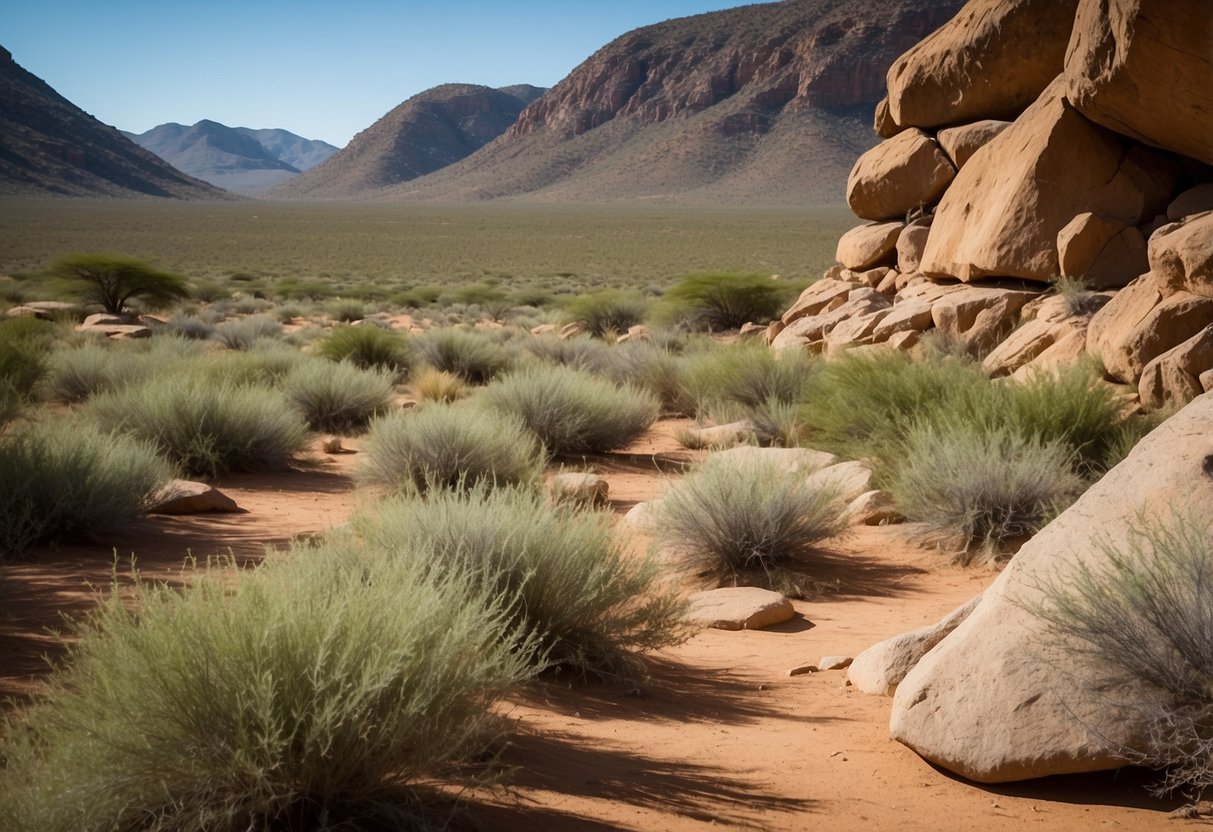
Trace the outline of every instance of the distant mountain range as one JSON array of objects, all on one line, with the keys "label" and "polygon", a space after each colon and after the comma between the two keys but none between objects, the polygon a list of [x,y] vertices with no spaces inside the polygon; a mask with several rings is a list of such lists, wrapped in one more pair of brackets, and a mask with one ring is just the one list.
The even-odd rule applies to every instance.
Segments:
[{"label": "distant mountain range", "polygon": [[285,198],[339,198],[354,197],[424,176],[465,158],[505,132],[514,123],[524,108],[543,95],[545,89],[528,85],[518,85],[496,89],[472,84],[445,84],[425,91],[405,101],[352,139],[348,146],[321,165],[273,190],[269,196]]},{"label": "distant mountain range", "polygon": [[19,66],[8,51],[0,47],[0,195],[48,195],[126,197],[154,196],[187,199],[216,199],[228,196],[218,189],[181,172],[157,156],[137,146],[112,127],[105,125],[78,108],[40,79]]},{"label": "distant mountain range", "polygon": [[306,139],[285,130],[231,127],[209,120],[202,120],[191,126],[172,123],[163,124],[141,134],[125,133],[128,138],[191,176],[236,193],[255,194],[293,178],[331,157],[339,149],[323,141]]}]

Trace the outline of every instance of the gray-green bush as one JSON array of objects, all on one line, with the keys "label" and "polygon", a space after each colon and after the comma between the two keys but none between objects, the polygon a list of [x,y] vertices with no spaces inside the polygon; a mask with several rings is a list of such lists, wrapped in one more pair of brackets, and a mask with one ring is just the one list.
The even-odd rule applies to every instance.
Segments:
[{"label": "gray-green bush", "polygon": [[659,416],[660,406],[655,396],[635,387],[619,385],[567,367],[538,365],[514,372],[488,386],[482,394],[485,404],[498,411],[515,417],[537,436],[550,455],[567,454],[602,453],[623,447],[646,431]]},{"label": "gray-green bush", "polygon": [[262,315],[254,315],[249,317],[226,321],[215,326],[214,338],[228,348],[234,350],[250,350],[259,340],[276,338],[282,333],[282,326],[275,319]]},{"label": "gray-green bush", "polygon": [[608,334],[622,334],[631,327],[644,321],[648,306],[646,300],[637,293],[608,289],[577,296],[564,303],[564,318],[569,322],[578,324],[590,335],[601,338]]},{"label": "gray-green bush", "polygon": [[389,372],[371,369],[364,370],[346,362],[339,363],[311,360],[297,366],[286,377],[283,383],[283,390],[286,396],[302,413],[310,428],[317,431],[343,432],[364,428],[373,417],[386,414],[392,406],[395,389],[393,375]]},{"label": "gray-green bush", "polygon": [[686,276],[664,293],[655,311],[656,320],[668,324],[679,324],[698,330],[718,330],[737,329],[747,322],[766,323],[777,317],[795,295],[794,291],[768,276],[754,274],[705,273]]},{"label": "gray-green bush", "polygon": [[417,359],[435,369],[457,375],[470,384],[485,384],[512,366],[514,359],[512,351],[481,332],[445,328],[431,330],[414,338],[412,342]]},{"label": "gray-green bush", "polygon": [[146,508],[150,496],[173,475],[173,468],[158,456],[150,443],[105,434],[71,419],[43,422],[0,439],[0,541],[0,557],[20,556],[38,543],[68,538],[96,537],[126,526]]}]

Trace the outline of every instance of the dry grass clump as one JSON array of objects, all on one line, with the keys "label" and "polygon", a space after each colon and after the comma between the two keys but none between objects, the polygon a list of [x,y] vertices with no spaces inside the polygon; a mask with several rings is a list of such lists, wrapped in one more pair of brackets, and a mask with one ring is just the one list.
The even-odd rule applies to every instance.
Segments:
[{"label": "dry grass clump", "polygon": [[417,557],[368,558],[353,548],[333,544],[301,551],[232,579],[229,569],[205,570],[184,591],[140,583],[134,611],[115,594],[90,620],[83,637],[33,707],[5,727],[5,768],[0,777],[0,827],[13,832],[245,832],[250,829],[447,829],[451,806],[425,790],[436,778],[472,761],[501,735],[502,724],[490,709],[495,700],[530,675],[535,644],[507,634],[507,602],[468,586],[464,576],[419,567]]},{"label": "dry grass clump", "polygon": [[390,372],[371,369],[364,370],[345,362],[340,363],[312,360],[299,365],[288,374],[283,383],[283,390],[288,400],[298,408],[312,430],[330,432],[346,432],[363,428],[375,417],[386,414],[392,406],[395,392],[394,377]]},{"label": "dry grass clump", "polygon": [[607,289],[574,297],[565,304],[564,317],[567,322],[579,324],[587,334],[600,338],[613,334],[620,334],[644,320],[648,307],[646,300],[639,293]]},{"label": "dry grass clump", "polygon": [[421,401],[447,403],[459,400],[470,394],[471,390],[468,384],[459,377],[451,373],[439,370],[427,366],[412,375],[411,384],[414,392]]},{"label": "dry grass clump", "polygon": [[447,328],[429,331],[412,339],[415,353],[420,361],[435,369],[456,375],[469,384],[478,385],[486,383],[510,368],[514,361],[513,351],[497,342],[490,336],[478,331],[467,331]]},{"label": "dry grass clump", "polygon": [[407,373],[410,362],[409,342],[400,333],[369,325],[358,326],[336,326],[325,339],[316,345],[316,354],[333,361],[348,361],[363,369],[377,368],[391,371],[401,376]]},{"label": "dry grass clump", "polygon": [[249,350],[260,340],[277,338],[282,332],[282,325],[272,318],[262,315],[254,315],[249,317],[222,322],[215,327],[214,338],[231,350]]}]

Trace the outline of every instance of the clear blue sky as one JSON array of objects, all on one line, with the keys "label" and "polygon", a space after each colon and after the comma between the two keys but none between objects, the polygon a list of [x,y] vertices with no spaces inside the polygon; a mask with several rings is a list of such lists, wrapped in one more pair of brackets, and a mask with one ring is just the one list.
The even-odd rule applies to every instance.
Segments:
[{"label": "clear blue sky", "polygon": [[608,41],[634,28],[672,18],[743,5],[745,0],[613,0],[601,3],[552,0],[418,2],[414,0],[349,0],[345,2],[224,0],[178,2],[171,0],[64,0],[60,2],[0,1],[0,41],[21,65],[100,121],[137,133],[166,122],[193,123],[205,117],[232,126],[278,128],[341,145],[409,96],[440,83],[459,82],[500,86],[519,83],[551,86]]}]

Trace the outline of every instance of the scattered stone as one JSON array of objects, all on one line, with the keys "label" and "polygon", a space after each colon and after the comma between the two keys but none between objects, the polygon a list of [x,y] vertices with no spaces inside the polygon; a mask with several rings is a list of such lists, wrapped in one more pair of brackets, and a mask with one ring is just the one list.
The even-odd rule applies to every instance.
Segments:
[{"label": "scattered stone", "polygon": [[905,518],[897,511],[893,498],[886,492],[882,490],[871,490],[863,493],[851,501],[843,512],[850,525],[885,525],[903,522]]},{"label": "scattered stone", "polygon": [[687,447],[694,448],[723,449],[732,448],[739,445],[752,444],[757,441],[756,429],[750,420],[742,420],[721,425],[686,430]]},{"label": "scattered stone", "polygon": [[826,671],[846,669],[852,664],[853,658],[849,656],[825,656],[820,659],[817,666],[820,671]]},{"label": "scattered stone", "polygon": [[629,328],[626,333],[619,336],[616,340],[617,343],[624,343],[630,341],[642,341],[646,342],[651,340],[651,334],[649,328],[642,324],[636,324]]},{"label": "scattered stone", "polygon": [[1183,291],[1206,297],[1213,297],[1213,211],[1188,217],[1160,228],[1151,235],[1148,246],[1149,265],[1163,294],[1168,295]]},{"label": "scattered stone", "polygon": [[556,333],[560,327],[553,323],[546,323],[534,327],[529,331],[533,335],[538,336]]},{"label": "scattered stone", "polygon": [[1166,212],[1166,220],[1172,222],[1180,220],[1191,215],[1213,211],[1213,181],[1187,189],[1178,195],[1168,206]]},{"label": "scattered stone", "polygon": [[211,512],[242,512],[236,502],[209,484],[179,479],[174,479],[159,490],[149,501],[148,513],[166,515],[187,515]]},{"label": "scattered stone", "polygon": [[344,455],[358,453],[353,449],[344,447],[342,438],[338,436],[332,436],[323,440],[321,446],[323,452],[332,455]]},{"label": "scattered stone", "polygon": [[940,130],[936,138],[941,147],[958,170],[982,147],[998,135],[1010,125],[1010,121],[986,119],[977,122]]},{"label": "scattered stone", "polygon": [[732,462],[739,467],[756,462],[760,462],[772,465],[782,471],[798,471],[810,474],[838,464],[838,458],[833,454],[806,448],[764,448],[753,446],[740,446],[732,449],[717,452],[712,455],[712,459]]},{"label": "scattered stone", "polygon": [[856,162],[849,176],[847,186],[847,202],[853,213],[864,219],[879,221],[904,219],[908,211],[936,204],[956,175],[955,168],[933,139],[921,130],[910,128],[879,144],[862,155]]},{"label": "scattered stone", "polygon": [[580,505],[597,506],[605,505],[608,501],[609,485],[606,479],[593,473],[561,472],[552,476],[548,484],[549,494],[554,501],[575,503]]},{"label": "scattered stone", "polygon": [[904,224],[900,222],[879,222],[858,226],[843,234],[838,241],[836,249],[836,258],[841,265],[853,271],[863,271],[882,265],[890,265],[896,261],[896,247],[899,235]]},{"label": "scattered stone", "polygon": [[691,622],[710,628],[729,630],[758,629],[783,623],[794,617],[795,611],[790,600],[779,593],[755,587],[728,587],[698,592],[690,596],[688,618]]},{"label": "scattered stone", "polygon": [[132,322],[126,317],[104,313],[95,313],[88,316],[79,324],[75,327],[76,331],[81,331],[85,329],[107,325],[125,325]]},{"label": "scattered stone", "polygon": [[1143,369],[1138,387],[1139,401],[1144,408],[1157,409],[1169,404],[1183,406],[1204,392],[1200,376],[1213,368],[1213,322],[1194,336],[1150,361]]},{"label": "scattered stone", "polygon": [[584,329],[581,324],[575,322],[564,325],[559,331],[559,337],[566,340],[577,336],[583,333]]},{"label": "scattered stone", "polygon": [[622,518],[622,522],[636,529],[644,531],[650,531],[654,528],[661,505],[661,499],[655,499],[649,501],[639,502],[626,512]]},{"label": "scattered stone", "polygon": [[925,248],[933,218],[929,215],[913,220],[904,227],[897,239],[896,248],[896,259],[897,269],[903,273],[910,273],[917,272],[921,261],[922,254]]},{"label": "scattered stone", "polygon": [[9,308],[5,313],[6,317],[11,318],[29,317],[38,318],[43,318],[50,317],[44,315],[38,310],[30,306],[24,305],[20,305]]},{"label": "scattered stone", "polygon": [[865,694],[891,696],[906,675],[924,655],[960,625],[976,607],[982,596],[978,595],[954,611],[937,623],[898,635],[874,645],[856,656],[848,671],[848,678],[855,687]]},{"label": "scattered stone", "polygon": [[768,326],[757,324],[753,322],[747,322],[740,327],[738,334],[740,340],[758,340],[764,338],[768,330]]},{"label": "scattered stone", "polygon": [[1121,220],[1102,217],[1090,212],[1084,212],[1078,215],[1058,232],[1057,243],[1060,272],[1063,276],[1081,279],[1087,287],[1094,290],[1121,287],[1150,270],[1145,238],[1137,227]]},{"label": "scattered stone", "polygon": [[804,665],[799,665],[788,670],[786,676],[793,677],[810,674],[818,672],[819,668],[815,665],[811,664],[806,664]]},{"label": "scattered stone", "polygon": [[851,460],[838,463],[817,471],[807,478],[807,484],[815,488],[828,488],[837,492],[839,501],[847,505],[871,489],[869,487],[872,474],[871,468],[859,461]]}]

